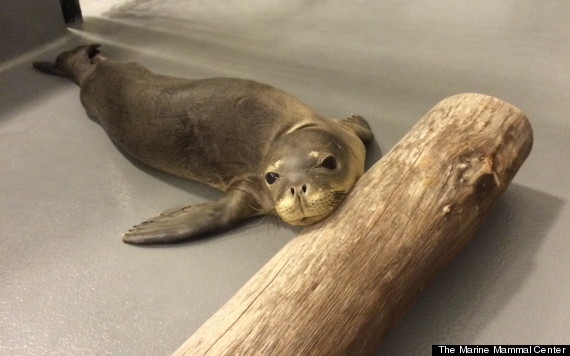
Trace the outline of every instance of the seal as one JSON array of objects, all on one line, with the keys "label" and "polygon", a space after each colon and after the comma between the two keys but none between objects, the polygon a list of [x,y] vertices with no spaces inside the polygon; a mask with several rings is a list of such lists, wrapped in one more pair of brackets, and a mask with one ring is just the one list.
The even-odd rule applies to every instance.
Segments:
[{"label": "seal", "polygon": [[114,62],[100,53],[98,44],[92,44],[61,53],[54,62],[33,62],[34,67],[43,72],[69,77],[80,86],[80,99],[88,115],[98,121],[113,142],[130,156],[156,169],[181,177],[201,182],[225,192],[225,196],[214,202],[171,209],[134,227],[122,236],[124,242],[134,244],[173,243],[199,237],[228,229],[248,218],[260,215],[277,215],[285,222],[295,225],[310,225],[323,219],[331,214],[364,171],[365,143],[374,138],[369,125],[361,116],[353,115],[343,120],[325,118],[292,96],[274,87],[251,80],[231,78],[184,79],[156,74],[139,64]]}]

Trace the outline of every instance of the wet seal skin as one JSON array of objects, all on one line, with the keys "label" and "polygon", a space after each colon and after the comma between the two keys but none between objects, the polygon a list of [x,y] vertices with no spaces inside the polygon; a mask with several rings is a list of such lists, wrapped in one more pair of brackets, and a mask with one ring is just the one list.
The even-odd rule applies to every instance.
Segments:
[{"label": "wet seal skin", "polygon": [[79,85],[81,101],[88,115],[98,121],[116,145],[138,160],[154,168],[177,176],[202,182],[225,192],[225,196],[218,201],[172,209],[135,226],[122,236],[124,242],[134,244],[169,243],[182,241],[225,230],[250,217],[269,214],[276,214],[285,222],[295,225],[310,225],[323,219],[333,212],[364,171],[365,143],[374,137],[364,117],[353,115],[343,120],[325,118],[289,94],[268,85],[249,80],[233,78],[183,79],[155,74],[139,64],[114,62],[100,54],[98,43],[61,53],[54,62],[34,62],[34,67],[42,72],[69,77]]}]

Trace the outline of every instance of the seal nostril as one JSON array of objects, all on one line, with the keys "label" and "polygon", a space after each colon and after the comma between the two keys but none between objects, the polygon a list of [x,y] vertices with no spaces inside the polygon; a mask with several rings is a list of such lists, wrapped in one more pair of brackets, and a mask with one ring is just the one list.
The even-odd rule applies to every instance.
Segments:
[{"label": "seal nostril", "polygon": [[295,191],[294,187],[291,187],[290,190],[292,197],[295,193]]},{"label": "seal nostril", "polygon": [[303,183],[302,188],[303,193],[306,193],[307,191],[307,187],[305,183],[304,185]]}]

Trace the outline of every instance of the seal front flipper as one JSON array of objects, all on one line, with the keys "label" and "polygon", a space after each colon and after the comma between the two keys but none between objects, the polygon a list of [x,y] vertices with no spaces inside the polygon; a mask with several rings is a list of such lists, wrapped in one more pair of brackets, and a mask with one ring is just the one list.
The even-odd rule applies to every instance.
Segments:
[{"label": "seal front flipper", "polygon": [[208,234],[229,229],[245,219],[259,214],[258,210],[253,207],[252,198],[248,193],[237,189],[231,191],[223,198],[215,202],[193,205],[167,210],[158,216],[145,221],[135,226],[122,236],[123,242],[131,244],[158,244],[180,242],[201,237]]},{"label": "seal front flipper", "polygon": [[370,142],[373,138],[373,134],[369,124],[364,117],[354,114],[347,118],[340,121],[342,125],[343,125],[351,130],[365,143]]}]

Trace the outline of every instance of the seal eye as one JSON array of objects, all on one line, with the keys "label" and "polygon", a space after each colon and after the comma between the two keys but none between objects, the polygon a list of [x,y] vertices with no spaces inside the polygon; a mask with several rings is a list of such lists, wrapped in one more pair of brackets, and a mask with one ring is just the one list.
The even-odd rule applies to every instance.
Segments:
[{"label": "seal eye", "polygon": [[276,181],[279,177],[279,174],[274,172],[268,172],[265,176],[265,178],[268,184],[272,184],[276,182]]},{"label": "seal eye", "polygon": [[321,166],[324,168],[328,170],[332,170],[336,169],[337,165],[337,162],[335,157],[331,156],[328,156],[322,161]]}]

